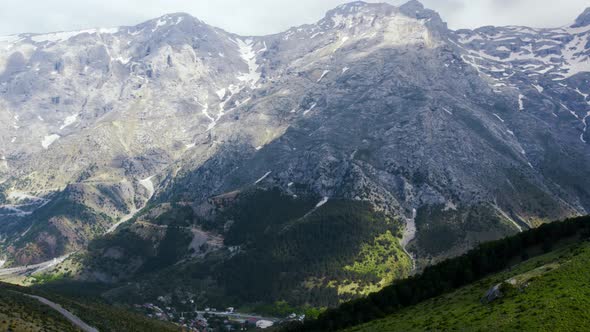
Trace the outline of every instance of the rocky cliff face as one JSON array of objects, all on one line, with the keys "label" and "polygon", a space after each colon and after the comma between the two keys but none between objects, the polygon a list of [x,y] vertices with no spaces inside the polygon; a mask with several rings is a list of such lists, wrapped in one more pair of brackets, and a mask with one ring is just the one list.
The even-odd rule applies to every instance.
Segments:
[{"label": "rocky cliff face", "polygon": [[[413,1],[401,6],[355,2],[335,8],[317,23],[294,28],[280,34],[260,37],[241,37],[210,26],[186,14],[171,14],[136,26],[41,35],[25,34],[0,38],[0,172],[4,249],[23,264],[86,247],[89,240],[102,234],[121,217],[140,208],[150,199],[153,204],[181,202],[199,207],[213,196],[249,187],[278,188],[285,194],[366,202],[396,219],[405,231],[402,242],[421,264],[460,252],[482,240],[495,238],[562,217],[586,213],[590,208],[590,158],[588,124],[590,112],[590,29],[586,12],[571,26],[554,29],[534,29],[523,27],[486,27],[474,30],[450,31],[438,14]],[[23,257],[15,254],[42,239],[49,219],[58,231],[51,233],[62,243]],[[83,221],[66,209],[56,216],[45,204],[49,201],[81,204],[93,217]]]}]

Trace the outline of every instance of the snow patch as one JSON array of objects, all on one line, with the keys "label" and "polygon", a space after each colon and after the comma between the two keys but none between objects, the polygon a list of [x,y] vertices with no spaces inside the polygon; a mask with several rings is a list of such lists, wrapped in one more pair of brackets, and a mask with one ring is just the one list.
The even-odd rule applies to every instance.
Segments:
[{"label": "snow patch", "polygon": [[78,114],[74,114],[74,115],[69,116],[65,118],[63,124],[60,128],[60,130],[62,130],[76,122],[77,118],[78,118]]},{"label": "snow patch", "polygon": [[268,50],[267,45],[265,41],[263,41],[263,48],[257,51],[257,55],[259,53],[263,53],[267,51]]},{"label": "snow patch", "polygon": [[587,38],[581,35],[576,35],[572,41],[565,46],[562,52],[562,56],[565,62],[563,67],[567,72],[567,74],[563,75],[564,79],[571,77],[579,73],[584,72],[590,72],[590,58],[585,52],[585,47],[588,41]]},{"label": "snow patch", "polygon": [[314,34],[309,38],[313,39],[319,35],[324,34],[324,32],[318,32]]},{"label": "snow patch", "polygon": [[576,88],[576,92],[583,97],[584,97],[584,101],[586,101],[590,106],[590,101],[587,101],[587,100],[590,95],[582,92],[582,91],[579,90],[579,88]]},{"label": "snow patch", "polygon": [[258,184],[268,177],[272,172],[273,171],[269,171],[256,181],[255,184]]},{"label": "snow patch", "polygon": [[158,28],[167,24],[167,20],[162,17],[163,18],[158,19],[155,26],[152,30],[152,32],[155,32]]},{"label": "snow patch", "polygon": [[322,79],[331,71],[329,70],[324,70],[321,76],[317,81],[318,83],[322,81]]},{"label": "snow patch", "polygon": [[153,176],[151,176],[147,178],[139,181],[139,185],[140,183],[148,192],[148,200],[152,197],[155,191],[154,185],[152,180]]},{"label": "snow patch", "polygon": [[224,88],[221,89],[217,91],[216,92],[216,93],[219,98],[219,99],[223,99],[226,93],[226,89]]},{"label": "snow patch", "polygon": [[124,65],[128,64],[131,60],[133,58],[129,57],[125,58],[126,57],[119,56],[119,57],[112,59],[119,62]]},{"label": "snow patch", "polygon": [[61,137],[62,136],[55,134],[51,134],[53,135],[45,136],[44,138],[41,143],[41,144],[44,149],[48,149],[50,145],[51,145]]},{"label": "snow patch", "polygon": [[502,119],[498,114],[494,113],[493,115],[497,118],[503,123],[506,121]]},{"label": "snow patch", "polygon": [[575,117],[576,119],[580,119],[578,115],[573,111],[567,107],[567,106],[560,102],[558,103],[564,108],[569,111],[571,115]]},{"label": "snow patch", "polygon": [[321,201],[317,203],[315,207],[316,209],[324,205],[329,201],[329,197],[323,197]]},{"label": "snow patch", "polygon": [[31,40],[38,43],[45,42],[60,42],[65,41],[71,38],[85,33],[92,34],[114,34],[119,32],[119,28],[101,28],[99,29],[90,29],[84,30],[63,32],[59,32],[44,34],[40,34],[31,36]]},{"label": "snow patch", "polygon": [[248,66],[248,72],[238,76],[238,79],[241,81],[250,83],[253,88],[255,85],[261,78],[261,74],[257,72],[259,67],[257,63],[256,53],[253,48],[253,41],[249,39],[244,41],[240,39],[236,39],[234,42],[238,45],[239,51],[241,57]]},{"label": "snow patch", "polygon": [[303,112],[303,115],[305,115],[314,109],[317,105],[317,103],[315,103],[311,105],[311,107]]},{"label": "snow patch", "polygon": [[542,86],[534,84],[531,85],[540,93],[543,93],[544,89]]},{"label": "snow patch", "polygon": [[197,103],[201,105],[203,107],[201,111],[201,113],[211,121],[211,122],[208,126],[208,127],[207,131],[211,130],[216,124],[216,120],[209,114],[208,109],[209,111],[208,104],[202,104],[197,101]]}]

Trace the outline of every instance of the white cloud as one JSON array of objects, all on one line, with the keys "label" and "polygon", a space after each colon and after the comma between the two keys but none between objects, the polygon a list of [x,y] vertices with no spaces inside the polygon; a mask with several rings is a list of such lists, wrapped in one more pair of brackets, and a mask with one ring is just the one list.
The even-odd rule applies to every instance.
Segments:
[{"label": "white cloud", "polygon": [[[1,0],[0,5],[0,35],[24,32],[41,32],[73,30],[95,27],[105,27],[136,24],[142,21],[173,12],[186,12],[211,24],[242,35],[256,35],[276,33],[293,26],[314,22],[322,17],[326,11],[342,3],[349,2],[345,0],[179,0],[89,0],[82,1],[65,0]],[[473,27],[485,25],[503,25],[514,24],[541,27],[551,27],[564,25],[574,20],[590,4],[590,0],[561,0],[557,9],[554,0],[424,0],[425,5],[438,11],[452,28]],[[403,0],[388,0],[394,4],[401,4]]]}]

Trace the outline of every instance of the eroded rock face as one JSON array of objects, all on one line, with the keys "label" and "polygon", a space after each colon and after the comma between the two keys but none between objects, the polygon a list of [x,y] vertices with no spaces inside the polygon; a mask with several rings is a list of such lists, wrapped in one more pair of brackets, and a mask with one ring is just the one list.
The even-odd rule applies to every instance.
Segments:
[{"label": "eroded rock face", "polygon": [[501,288],[501,284],[499,284],[494,286],[490,289],[488,291],[481,300],[482,303],[487,304],[492,302],[503,297],[504,296],[500,288]]},{"label": "eroded rock face", "polygon": [[582,27],[586,27],[590,25],[590,8],[587,8],[576,20],[575,24],[572,26],[575,28]]},{"label": "eroded rock face", "polygon": [[[570,27],[555,29],[535,29],[520,27],[487,27],[474,30],[449,31],[438,14],[413,1],[401,7],[357,2],[337,7],[318,22],[266,37],[241,37],[210,26],[186,14],[172,14],[131,27],[39,35],[27,34],[0,38],[0,180],[4,197],[18,191],[41,198],[70,186],[78,193],[67,198],[99,214],[104,213],[113,221],[139,207],[153,194],[141,183],[149,177],[155,186],[154,201],[184,200],[199,205],[209,197],[250,185],[275,186],[287,191],[292,182],[319,196],[366,200],[402,220],[416,220],[417,236],[409,248],[425,260],[459,252],[482,240],[490,239],[566,216],[585,213],[590,209],[589,154],[587,126],[590,104],[587,12]],[[30,219],[6,215],[0,233],[12,244],[31,225]],[[449,235],[449,247],[424,249],[442,230]],[[106,230],[101,220],[98,227],[76,239],[80,246]],[[17,199],[4,202],[28,213]],[[54,216],[39,216],[41,222]]]}]

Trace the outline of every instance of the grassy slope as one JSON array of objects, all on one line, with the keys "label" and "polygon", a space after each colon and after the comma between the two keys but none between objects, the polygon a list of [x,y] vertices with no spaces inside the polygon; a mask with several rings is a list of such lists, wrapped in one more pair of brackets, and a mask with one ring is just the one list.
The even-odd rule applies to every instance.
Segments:
[{"label": "grassy slope", "polygon": [[41,290],[0,283],[0,331],[10,331],[9,326],[14,331],[79,331],[57,312],[33,299],[28,298],[23,294],[35,294],[46,298],[57,303],[90,325],[95,327],[100,331],[115,331],[119,332],[128,331],[180,331],[178,327],[167,323],[149,319],[141,315],[130,312],[123,308],[112,306],[94,297],[86,297],[82,290],[78,292],[80,297],[59,295]]},{"label": "grassy slope", "polygon": [[27,331],[52,331],[59,332],[78,331],[74,326],[56,311],[34,299],[28,298],[21,294],[13,292],[0,288],[0,331],[12,331],[16,332]]},{"label": "grassy slope", "polygon": [[[509,270],[492,276],[453,292],[405,309],[384,319],[372,322],[346,330],[347,332],[411,331],[585,331],[590,330],[590,243],[586,242],[581,244],[573,245],[527,261]],[[481,304],[480,299],[492,286],[514,277],[519,281],[519,285],[528,284],[527,288],[520,286],[510,292],[503,298],[488,304]]]}]

